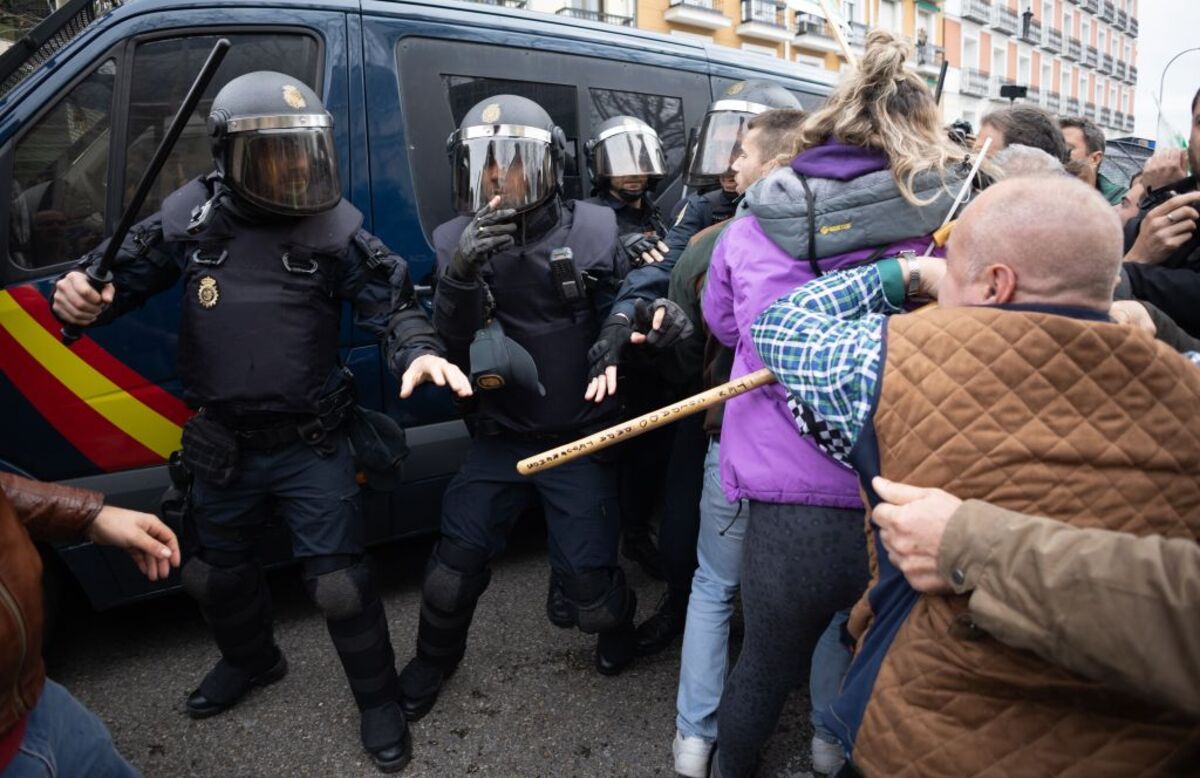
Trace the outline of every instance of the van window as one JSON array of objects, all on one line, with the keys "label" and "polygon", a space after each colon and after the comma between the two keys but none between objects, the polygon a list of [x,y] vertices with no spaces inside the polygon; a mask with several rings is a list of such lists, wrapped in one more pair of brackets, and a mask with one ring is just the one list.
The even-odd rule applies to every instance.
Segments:
[{"label": "van window", "polygon": [[679,97],[666,96],[608,89],[590,88],[591,127],[596,128],[604,121],[615,116],[627,115],[640,119],[655,129],[661,141],[668,166],[664,181],[670,181],[680,174],[686,143],[686,128],[684,119],[683,100]]},{"label": "van window", "polygon": [[459,125],[466,114],[474,105],[490,97],[503,94],[512,94],[530,99],[546,110],[553,120],[565,132],[567,143],[563,188],[568,200],[580,197],[581,186],[578,160],[580,147],[578,114],[575,87],[567,85],[444,74],[442,77],[455,127]]},{"label": "van window", "polygon": [[24,269],[36,269],[73,260],[95,247],[103,238],[111,112],[117,69],[115,60],[108,59],[74,87],[18,141],[14,150],[8,245],[11,262]]},{"label": "van window", "polygon": [[[293,76],[319,92],[320,49],[316,39],[306,34],[271,32],[263,34],[227,34],[233,45],[184,130],[142,208],[138,218],[144,218],[157,211],[165,197],[187,181],[213,169],[209,138],[206,131],[206,122],[215,94],[233,78],[259,70],[272,70]],[[134,55],[130,93],[124,181],[123,204],[131,198],[143,173],[187,91],[217,39],[217,34],[198,35],[155,40],[139,44]]]}]

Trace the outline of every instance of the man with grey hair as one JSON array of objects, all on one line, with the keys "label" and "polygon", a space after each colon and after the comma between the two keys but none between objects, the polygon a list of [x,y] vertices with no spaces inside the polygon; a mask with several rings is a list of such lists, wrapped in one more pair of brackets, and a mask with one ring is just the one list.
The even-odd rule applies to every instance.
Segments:
[{"label": "man with grey hair", "polygon": [[[1200,379],[1196,366],[1141,329],[1115,323],[1109,315],[1121,251],[1119,218],[1095,190],[1070,177],[1015,177],[992,186],[966,209],[947,245],[947,259],[900,257],[821,278],[778,300],[759,317],[752,335],[763,362],[787,388],[797,418],[830,453],[856,470],[872,510],[879,501],[871,480],[879,476],[1043,516],[1075,526],[1092,526],[1144,535],[1200,539]],[[1160,704],[1083,679],[1029,652],[1003,646],[969,621],[966,595],[916,592],[870,526],[874,578],[846,627],[859,643],[839,697],[824,716],[863,775],[979,773],[1044,774],[1105,772],[1117,765],[1130,772],[1184,772],[1193,767],[1200,726]],[[907,300],[937,298],[938,310],[898,316]]]},{"label": "man with grey hair", "polygon": [[1103,130],[1093,122],[1085,117],[1070,116],[1060,117],[1059,124],[1070,154],[1070,160],[1088,165],[1095,171],[1097,189],[1111,205],[1118,206],[1127,189],[1101,174],[1100,166],[1105,154],[1106,140]]},{"label": "man with grey hair", "polygon": [[993,157],[992,161],[1002,174],[1004,179],[1022,176],[1053,175],[1067,175],[1064,164],[1041,149],[1021,144],[1014,144],[1005,148]]}]

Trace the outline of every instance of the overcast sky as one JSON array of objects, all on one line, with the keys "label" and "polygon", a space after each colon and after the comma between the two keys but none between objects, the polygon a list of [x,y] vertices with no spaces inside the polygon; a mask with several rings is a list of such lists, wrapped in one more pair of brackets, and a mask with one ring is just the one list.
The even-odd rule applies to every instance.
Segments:
[{"label": "overcast sky", "polygon": [[[1135,110],[1135,135],[1157,140],[1156,122],[1157,112],[1155,100],[1164,68],[1172,57],[1184,50],[1200,46],[1200,0],[1140,0],[1137,65],[1139,69]],[[1177,132],[1187,135],[1190,121],[1190,102],[1200,85],[1200,51],[1192,51],[1179,57],[1166,73],[1163,103],[1164,117]]]}]

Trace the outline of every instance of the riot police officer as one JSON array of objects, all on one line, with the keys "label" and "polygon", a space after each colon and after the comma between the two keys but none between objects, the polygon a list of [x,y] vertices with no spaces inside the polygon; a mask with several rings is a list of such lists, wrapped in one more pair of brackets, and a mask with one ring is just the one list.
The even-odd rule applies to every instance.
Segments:
[{"label": "riot police officer", "polygon": [[[664,261],[635,268],[623,282],[601,335],[591,349],[591,380],[588,390],[588,398],[601,403],[616,390],[618,365],[627,346],[639,326],[650,326],[648,341],[661,349],[674,343],[684,328],[687,316],[680,309],[660,305],[660,299],[667,293],[674,264],[693,235],[711,225],[732,217],[736,211],[738,196],[731,166],[740,151],[740,140],[751,117],[770,109],[802,107],[794,94],[775,82],[758,79],[734,82],[707,108],[684,180],[691,187],[711,187],[706,191],[689,196],[664,241],[669,251]],[[652,301],[655,309],[653,321],[639,323],[639,302],[643,312]]]},{"label": "riot police officer", "polygon": [[405,261],[361,228],[362,214],[341,197],[331,117],[309,86],[281,73],[255,72],[231,80],[214,99],[208,123],[216,169],[167,196],[159,212],[135,227],[113,266],[114,282],[97,293],[79,271],[68,273],[56,286],[53,307],[60,320],[84,326],[106,323],[184,278],[178,363],[185,401],[200,412],[184,427],[182,458],[194,475],[191,497],[198,549],[182,570],[183,587],[197,600],[222,656],[185,703],[188,715],[202,719],[233,707],[252,687],[269,685],[286,675],[287,663],[274,639],[269,594],[255,550],[257,537],[273,511],[287,523],[308,593],[323,614],[361,715],[361,741],[380,770],[398,772],[411,756],[411,741],[399,702],[399,682],[383,606],[364,561],[355,470],[345,428],[355,402],[347,373],[339,363],[338,338],[342,299],[352,303],[357,324],[382,340],[387,363],[403,383],[402,396],[427,379],[469,395],[468,379],[439,355],[444,349],[415,298]]},{"label": "riot police officer", "polygon": [[585,202],[608,207],[614,210],[622,237],[635,233],[652,239],[656,244],[667,232],[651,193],[666,173],[666,160],[658,134],[651,126],[633,116],[615,116],[603,122],[586,146],[588,168],[593,187],[592,195]]},{"label": "riot police officer", "polygon": [[718,99],[709,105],[699,131],[697,145],[685,175],[685,182],[689,187],[701,190],[686,199],[665,239],[668,248],[677,257],[694,234],[733,215],[739,198],[731,165],[740,150],[740,140],[751,117],[770,109],[802,107],[795,95],[779,84],[765,80],[749,80],[730,84]]},{"label": "riot police officer", "polygon": [[522,96],[498,95],[472,106],[448,141],[456,209],[462,214],[433,231],[439,270],[433,320],[453,362],[469,367],[478,390],[467,416],[473,439],[465,464],[445,490],[440,537],[425,571],[416,655],[401,672],[402,702],[410,721],[431,709],[444,682],[463,659],[476,603],[490,582],[490,562],[503,550],[509,530],[534,499],[543,506],[548,527],[550,560],[570,606],[570,620],[584,632],[598,634],[595,662],[598,672],[616,675],[631,661],[635,599],[617,562],[618,514],[616,473],[610,462],[594,455],[528,478],[517,474],[518,460],[606,424],[616,409],[612,402],[596,405],[582,400],[589,373],[586,352],[607,313],[614,290],[630,263],[618,244],[617,220],[611,208],[561,198],[566,137],[543,108]]}]

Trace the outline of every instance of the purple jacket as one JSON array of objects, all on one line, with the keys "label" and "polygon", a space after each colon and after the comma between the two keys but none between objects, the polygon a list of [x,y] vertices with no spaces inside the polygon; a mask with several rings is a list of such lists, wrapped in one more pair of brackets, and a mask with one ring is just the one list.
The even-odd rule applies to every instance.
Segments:
[{"label": "purple jacket", "polygon": [[[925,251],[930,235],[946,212],[951,198],[939,199],[916,222],[917,231],[906,236],[875,232],[857,239],[892,238],[876,245],[855,245],[854,216],[878,207],[892,209],[881,219],[863,219],[863,233],[914,205],[873,194],[873,189],[898,193],[883,154],[872,150],[829,142],[800,154],[789,168],[779,169],[747,191],[748,215],[740,215],[725,231],[714,251],[702,301],[705,319],[715,338],[734,350],[733,379],[763,368],[751,340],[750,329],[758,315],[777,299],[814,278],[809,261],[807,203],[800,176],[805,176],[817,204],[816,234],[826,227],[825,235],[836,235],[837,241],[818,238],[816,255],[822,272],[840,270],[904,250]],[[727,401],[720,448],[722,488],[728,498],[846,508],[862,507],[857,479],[853,471],[823,454],[808,437],[801,434],[787,405],[784,387],[777,383]],[[889,219],[912,230],[913,218]],[[850,249],[823,257],[822,242],[827,250]],[[824,212],[821,203],[846,204]]]}]

